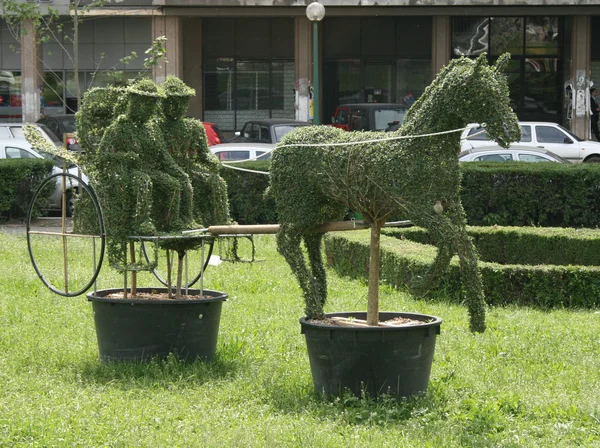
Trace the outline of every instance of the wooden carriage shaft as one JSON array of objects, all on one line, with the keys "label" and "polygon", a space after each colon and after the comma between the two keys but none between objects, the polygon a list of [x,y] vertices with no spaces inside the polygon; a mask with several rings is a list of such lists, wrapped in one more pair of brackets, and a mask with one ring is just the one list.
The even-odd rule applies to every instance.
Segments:
[{"label": "wooden carriage shaft", "polygon": [[[214,235],[235,234],[276,234],[280,228],[280,224],[266,224],[262,225],[229,225],[211,226],[207,228],[208,232]],[[316,233],[324,233],[334,231],[345,231],[366,229],[370,228],[370,224],[356,221],[340,221],[321,224],[312,230]],[[398,221],[394,222],[385,223],[383,227],[408,227],[412,226],[412,221]]]}]

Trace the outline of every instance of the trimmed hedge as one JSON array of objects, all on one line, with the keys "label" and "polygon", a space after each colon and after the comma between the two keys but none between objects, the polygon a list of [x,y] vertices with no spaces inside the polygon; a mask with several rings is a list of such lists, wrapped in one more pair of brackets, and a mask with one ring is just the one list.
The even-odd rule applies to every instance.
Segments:
[{"label": "trimmed hedge", "polygon": [[463,174],[461,199],[468,218],[468,225],[526,226],[531,225],[550,227],[585,227],[596,228],[600,223],[600,164],[572,164],[515,162],[511,163],[470,163],[461,164]]},{"label": "trimmed hedge", "polygon": [[[600,262],[595,266],[569,265],[549,265],[503,264],[481,261],[480,265],[486,298],[488,305],[501,305],[514,304],[550,308],[563,307],[588,308],[600,306]],[[381,235],[382,281],[394,287],[401,289],[410,288],[414,276],[423,276],[435,258],[436,250],[434,246],[422,244],[409,239],[407,229],[401,229],[407,233],[405,240]],[[355,278],[367,278],[369,259],[369,230],[328,234],[324,244],[328,262],[338,273]],[[443,291],[452,299],[461,302],[463,297],[457,256],[454,257],[447,273],[437,291]],[[580,244],[599,244],[589,235],[585,235]],[[565,255],[557,251],[554,258],[562,260]],[[523,244],[518,250],[525,253],[529,248]],[[596,231],[596,240],[600,240],[600,231]],[[542,242],[541,247],[551,247]],[[419,236],[418,229],[413,235]]]},{"label": "trimmed hedge", "polygon": [[[53,165],[53,160],[32,158],[20,158],[16,159],[2,159],[0,162],[0,194],[0,214],[7,219],[24,219],[34,194],[38,187],[45,178],[51,174]],[[47,196],[41,196],[37,202],[41,207],[45,204],[45,200],[53,193],[49,188]],[[34,210],[34,215],[39,215],[42,210]]]},{"label": "trimmed hedge", "polygon": [[[220,170],[220,174],[227,183],[229,206],[231,219],[240,224],[266,224],[278,222],[275,207],[274,198],[264,197],[269,184],[269,176],[264,174],[250,173],[221,166]],[[237,164],[232,164],[232,166],[253,170],[267,172],[269,171],[270,161],[256,161]]]},{"label": "trimmed hedge", "polygon": [[[535,225],[563,227],[582,227],[595,228],[600,225],[600,164],[567,164],[514,162],[510,163],[483,163],[469,162],[460,165],[463,173],[461,199],[467,215],[468,224],[482,226],[494,225],[511,226],[524,226]],[[240,223],[249,224],[278,222],[273,201],[262,197],[269,183],[268,176],[221,168],[221,174],[227,181],[232,219]],[[261,171],[269,171],[270,161],[258,161],[235,165]],[[394,217],[394,219],[406,219],[403,217]]]},{"label": "trimmed hedge", "polygon": [[[569,265],[600,266],[600,231],[588,229],[557,228],[515,227],[494,227],[468,227],[468,233],[473,239],[482,261],[504,264],[517,264],[536,265],[540,264],[555,265]],[[391,237],[405,239],[423,244],[433,244],[425,229],[416,227],[409,228],[383,228],[382,233]]]}]

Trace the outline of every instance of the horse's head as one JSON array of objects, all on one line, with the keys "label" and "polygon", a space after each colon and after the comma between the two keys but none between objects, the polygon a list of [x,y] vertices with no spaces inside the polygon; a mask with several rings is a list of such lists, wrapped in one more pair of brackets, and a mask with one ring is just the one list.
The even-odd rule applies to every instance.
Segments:
[{"label": "horse's head", "polygon": [[[469,123],[476,123],[485,124],[488,135],[503,146],[508,146],[511,142],[520,140],[520,129],[517,122],[517,117],[510,106],[509,91],[506,77],[502,72],[502,68],[510,60],[510,54],[501,55],[495,65],[490,66],[487,62],[486,56],[483,54],[474,60],[463,58],[454,60],[442,70],[423,96],[429,96],[431,102],[419,113],[434,114],[436,127],[440,129],[450,129],[465,126]],[[434,123],[430,118],[429,123]]]}]

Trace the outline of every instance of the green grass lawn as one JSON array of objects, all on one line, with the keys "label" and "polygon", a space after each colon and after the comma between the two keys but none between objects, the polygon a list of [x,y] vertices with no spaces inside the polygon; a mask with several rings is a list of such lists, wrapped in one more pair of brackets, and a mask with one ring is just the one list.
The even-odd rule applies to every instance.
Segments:
[{"label": "green grass lawn", "polygon": [[[487,330],[483,335],[469,333],[466,309],[438,298],[427,301],[415,300],[406,293],[382,287],[381,310],[419,312],[440,316],[444,320],[436,349],[429,389],[425,396],[399,401],[391,399],[363,400],[348,397],[329,402],[314,394],[306,349],[298,320],[304,311],[300,290],[287,265],[275,250],[274,237],[256,237],[260,263],[224,263],[207,271],[205,287],[227,292],[231,298],[224,304],[216,360],[210,364],[183,364],[174,359],[163,362],[103,365],[99,363],[91,306],[84,297],[64,298],[51,294],[38,279],[30,263],[24,236],[1,234],[0,243],[0,446],[163,447],[544,447],[600,447],[600,315],[599,311],[541,310],[514,307],[489,309]],[[339,277],[329,270],[329,311],[366,310],[366,284]],[[122,279],[108,269],[104,271],[99,287],[120,287]],[[40,251],[40,256],[50,266],[55,253]],[[140,286],[157,285],[144,275]]]}]

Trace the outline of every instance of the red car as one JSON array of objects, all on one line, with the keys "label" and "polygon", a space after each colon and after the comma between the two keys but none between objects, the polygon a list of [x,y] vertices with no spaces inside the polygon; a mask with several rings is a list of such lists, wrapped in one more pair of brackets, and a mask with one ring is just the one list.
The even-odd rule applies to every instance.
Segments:
[{"label": "red car", "polygon": [[225,139],[222,133],[216,124],[208,122],[202,122],[205,129],[208,142],[208,145],[211,146],[222,143],[226,140]]}]

